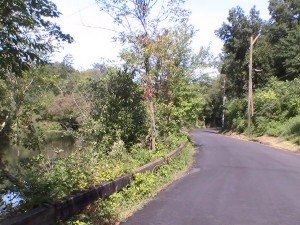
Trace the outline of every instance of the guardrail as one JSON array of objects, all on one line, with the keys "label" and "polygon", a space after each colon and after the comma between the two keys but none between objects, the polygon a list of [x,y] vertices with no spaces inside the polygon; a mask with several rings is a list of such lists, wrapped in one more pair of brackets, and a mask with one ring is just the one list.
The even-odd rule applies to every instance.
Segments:
[{"label": "guardrail", "polygon": [[177,156],[181,153],[186,146],[187,142],[180,145],[180,147],[174,150],[165,156],[135,169],[133,173],[123,175],[113,180],[102,183],[90,189],[81,192],[71,196],[66,200],[62,201],[58,201],[52,204],[41,206],[12,218],[0,222],[1,225],[52,225],[56,224],[56,221],[65,220],[70,217],[79,213],[92,203],[101,198],[107,197],[121,190],[128,185],[134,178],[134,174],[157,170],[161,166]]}]

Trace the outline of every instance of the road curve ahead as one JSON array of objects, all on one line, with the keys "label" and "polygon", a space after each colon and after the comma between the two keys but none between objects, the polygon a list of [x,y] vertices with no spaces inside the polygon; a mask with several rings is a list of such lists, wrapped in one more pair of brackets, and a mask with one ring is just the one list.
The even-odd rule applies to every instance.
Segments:
[{"label": "road curve ahead", "polygon": [[194,167],[187,175],[173,184],[166,190],[162,192],[152,201],[128,220],[124,225],[300,225],[300,155],[279,150],[256,143],[239,140],[217,134],[212,130],[197,130],[192,132],[192,137],[199,146]]}]

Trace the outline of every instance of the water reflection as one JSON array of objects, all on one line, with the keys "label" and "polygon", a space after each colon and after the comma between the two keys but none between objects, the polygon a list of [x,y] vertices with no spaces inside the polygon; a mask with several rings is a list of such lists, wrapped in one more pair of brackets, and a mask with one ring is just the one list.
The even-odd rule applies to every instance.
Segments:
[{"label": "water reflection", "polygon": [[32,157],[38,154],[42,153],[51,158],[55,158],[57,156],[57,152],[61,150],[63,150],[63,152],[59,155],[61,156],[65,156],[69,154],[74,150],[75,146],[74,144],[75,142],[74,138],[70,136],[61,136],[63,137],[58,137],[49,141],[42,146],[40,151],[34,151],[22,148],[17,146],[13,146],[8,144],[7,143],[1,146],[1,142],[0,145],[0,154],[2,158],[3,161],[7,163],[8,166],[12,168],[18,164],[20,160],[27,159]]},{"label": "water reflection", "polygon": [[23,201],[19,194],[19,193],[14,192],[10,191],[8,191],[3,195],[2,196],[2,204],[0,204],[0,211],[1,213],[5,213],[10,211],[14,208],[23,203],[21,202]]},{"label": "water reflection", "polygon": [[[57,157],[57,152],[62,152],[59,154],[61,158],[62,157],[66,156],[72,152],[75,148],[75,141],[73,137],[69,136],[62,136],[53,138],[42,146],[40,151],[34,151],[15,146],[0,141],[0,156],[7,166],[12,170],[16,169],[18,164],[22,160],[29,159],[34,156],[38,154],[42,153],[49,157],[53,159],[53,158]],[[4,213],[11,208],[15,207],[20,204],[22,200],[17,192],[11,191],[9,187],[4,184],[1,185],[1,180],[0,183],[0,188],[3,189],[2,192],[0,189],[0,214]],[[4,194],[3,194],[3,190],[7,190]]]}]

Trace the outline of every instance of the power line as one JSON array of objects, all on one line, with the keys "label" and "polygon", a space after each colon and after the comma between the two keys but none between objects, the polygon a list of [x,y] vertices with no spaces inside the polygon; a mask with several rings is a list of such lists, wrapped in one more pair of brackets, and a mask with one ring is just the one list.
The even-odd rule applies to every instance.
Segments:
[{"label": "power line", "polygon": [[98,26],[94,26],[88,25],[82,23],[80,26],[86,27],[86,28],[99,29],[105,30],[113,32],[118,33],[118,31],[108,28]]},{"label": "power line", "polygon": [[93,3],[91,3],[91,4],[80,9],[68,15],[62,15],[62,17],[66,17],[67,18],[75,15],[82,12],[83,11],[91,7],[92,6],[96,5],[98,3],[95,2]]},{"label": "power line", "polygon": [[90,4],[72,13],[68,15],[63,15],[60,17],[68,18],[73,16],[77,14],[79,14],[80,19],[81,23],[82,24],[77,26],[82,26],[87,28],[98,29],[106,30],[109,31],[118,33],[117,32],[117,31],[113,29],[108,28],[99,26],[94,26],[86,24],[84,22],[82,18],[81,12],[82,12],[91,7],[97,4],[97,2],[94,2]]}]

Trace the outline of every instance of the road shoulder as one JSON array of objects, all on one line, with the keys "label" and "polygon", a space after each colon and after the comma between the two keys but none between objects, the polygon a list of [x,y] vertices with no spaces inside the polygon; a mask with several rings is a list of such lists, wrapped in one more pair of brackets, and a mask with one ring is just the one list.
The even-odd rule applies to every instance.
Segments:
[{"label": "road shoulder", "polygon": [[249,137],[245,134],[243,133],[238,133],[230,131],[229,132],[225,132],[221,133],[220,134],[234,138],[247,141],[251,141],[256,142],[269,146],[282,150],[296,153],[300,153],[300,146],[293,143],[289,141],[283,139],[279,137],[275,137],[263,135],[264,136],[254,137]]}]

